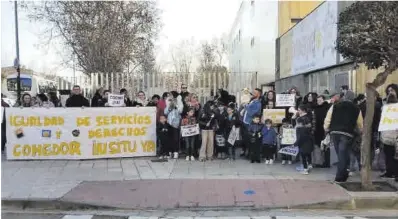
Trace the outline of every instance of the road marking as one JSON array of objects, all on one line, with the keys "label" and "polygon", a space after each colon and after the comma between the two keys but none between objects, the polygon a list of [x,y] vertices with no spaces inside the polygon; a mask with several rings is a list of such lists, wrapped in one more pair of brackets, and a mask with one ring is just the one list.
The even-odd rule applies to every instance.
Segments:
[{"label": "road marking", "polygon": [[93,217],[93,215],[66,215],[61,219],[92,219]]}]

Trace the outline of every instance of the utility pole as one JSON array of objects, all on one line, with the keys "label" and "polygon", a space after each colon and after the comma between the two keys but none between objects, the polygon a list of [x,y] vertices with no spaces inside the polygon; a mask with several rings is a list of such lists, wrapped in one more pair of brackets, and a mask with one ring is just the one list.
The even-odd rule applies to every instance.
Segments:
[{"label": "utility pole", "polygon": [[20,61],[19,46],[19,42],[18,23],[18,8],[17,1],[14,2],[15,18],[15,29],[16,47],[16,56],[17,56],[14,62],[14,67],[16,68],[17,72],[17,101],[21,101],[21,88],[20,69]]}]

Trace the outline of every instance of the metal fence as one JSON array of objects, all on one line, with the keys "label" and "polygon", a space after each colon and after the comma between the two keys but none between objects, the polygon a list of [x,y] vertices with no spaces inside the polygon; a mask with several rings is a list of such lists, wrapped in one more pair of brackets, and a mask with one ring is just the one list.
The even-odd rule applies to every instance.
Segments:
[{"label": "metal fence", "polygon": [[58,78],[58,89],[71,89],[74,84],[80,85],[85,91],[86,97],[91,97],[100,86],[110,90],[114,93],[119,93],[120,88],[126,88],[132,98],[140,91],[145,91],[147,98],[155,94],[162,95],[163,92],[170,91],[180,91],[181,85],[184,84],[188,86],[189,92],[197,94],[202,102],[206,101],[211,95],[216,93],[217,89],[221,88],[238,97],[241,90],[245,88],[253,89],[258,86],[257,81],[257,72],[161,72],[157,73],[135,74],[118,73],[98,74],[91,74],[90,76],[70,77],[66,77]]}]

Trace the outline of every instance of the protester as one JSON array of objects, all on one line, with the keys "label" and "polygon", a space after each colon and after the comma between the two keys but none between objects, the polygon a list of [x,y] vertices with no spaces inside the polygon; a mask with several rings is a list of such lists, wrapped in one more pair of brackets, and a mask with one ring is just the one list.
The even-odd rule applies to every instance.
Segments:
[{"label": "protester", "polygon": [[[315,147],[321,147],[321,142],[325,139],[326,135],[324,128],[324,121],[326,117],[328,111],[330,107],[330,104],[325,100],[325,96],[321,95],[317,97],[317,105],[314,109],[314,112],[316,121],[314,137],[314,141]],[[325,168],[329,168],[330,166],[330,148],[326,148],[324,152],[324,157],[323,155],[324,160],[323,165],[316,166],[318,167]]]},{"label": "protester", "polygon": [[270,164],[272,165],[274,161],[274,156],[276,152],[277,140],[277,134],[275,130],[272,126],[272,120],[268,119],[266,120],[265,121],[265,125],[262,130],[262,141],[265,157],[265,164]]},{"label": "protester", "polygon": [[180,126],[181,116],[183,109],[183,104],[180,96],[179,95],[177,99],[173,98],[168,99],[166,107],[164,111],[164,115],[167,116],[167,122],[170,124],[171,128],[171,141],[173,156],[174,159],[177,159],[179,155],[179,150],[180,146],[179,139],[180,141],[179,135],[180,137]]},{"label": "protester", "polygon": [[16,107],[32,107],[34,105],[32,99],[31,95],[29,93],[25,93],[21,96],[21,100],[16,102],[17,103],[13,106]]},{"label": "protester", "polygon": [[159,122],[157,125],[157,138],[159,139],[160,155],[159,159],[170,158],[171,158],[172,154],[172,134],[172,127],[168,124],[167,119],[165,115],[160,115]]},{"label": "protester", "polygon": [[262,117],[258,114],[251,116],[252,120],[252,122],[250,125],[249,124],[247,137],[249,138],[248,141],[250,143],[249,154],[251,162],[252,163],[261,163],[261,158],[262,140],[262,132],[263,126],[260,122],[261,118]]},{"label": "protester", "polygon": [[147,106],[149,102],[146,98],[146,96],[144,92],[143,91],[139,91],[137,95],[138,98],[134,101],[133,106],[143,106],[143,107]]},{"label": "protester", "polygon": [[56,92],[49,92],[49,101],[51,101],[54,105],[56,107],[60,107],[61,105],[61,103],[58,97],[57,96]]},{"label": "protester", "polygon": [[266,109],[272,109],[276,108],[276,95],[275,91],[269,90],[271,91],[269,91],[265,93],[264,92],[263,101],[263,107],[261,108]]},{"label": "protester", "polygon": [[[239,117],[235,109],[236,108],[234,104],[229,104],[227,108],[227,112],[226,129],[226,136],[227,140],[228,138],[231,134],[231,132],[237,129],[240,129],[241,125],[241,123],[239,119]],[[227,141],[226,143],[228,150],[228,159],[230,159],[235,160],[236,156],[235,153],[236,147],[238,143],[239,139],[239,133],[236,139],[235,138],[234,144],[232,144]]]},{"label": "protester", "polygon": [[67,99],[66,103],[66,107],[89,107],[90,105],[88,100],[82,95],[80,86],[78,85],[74,85],[72,91],[72,96]]},{"label": "protester", "polygon": [[[6,143],[7,142],[6,137],[6,122],[5,109],[2,116],[1,127],[1,149],[2,153],[4,152]],[[1,94],[1,107],[10,107],[9,104],[8,104],[3,100],[4,96],[5,95]]]},{"label": "protester", "polygon": [[37,95],[37,103],[33,106],[36,107],[51,108],[55,107],[53,103],[47,99],[49,98],[44,94],[42,93]]},{"label": "protester", "polygon": [[111,94],[111,91],[109,90],[104,90],[103,95],[102,102],[101,100],[102,104],[102,105],[99,106],[102,107],[108,107],[110,106],[108,101],[109,99],[109,94]]},{"label": "protester", "polygon": [[101,87],[97,89],[91,101],[91,107],[99,107],[104,106],[104,103],[101,101],[103,101],[104,89],[105,88]]},{"label": "protester", "polygon": [[249,138],[247,135],[248,133],[248,129],[250,125],[253,121],[253,116],[256,115],[261,115],[261,102],[260,97],[262,92],[260,89],[256,88],[253,92],[253,96],[250,102],[250,103],[245,106],[245,111],[243,119],[244,127],[244,142],[245,146],[243,151],[242,150],[243,155],[245,153],[245,149],[249,149],[248,146],[250,143],[248,142]]},{"label": "protester", "polygon": [[123,87],[120,91],[120,95],[124,95],[124,103],[126,107],[132,107],[133,105],[133,103],[129,97],[128,94],[127,90],[124,88]]},{"label": "protester", "polygon": [[157,120],[159,121],[160,116],[163,115],[164,115],[164,108],[165,110],[167,103],[166,105],[167,100],[170,95],[170,93],[166,92],[164,92],[161,99],[159,101],[157,105]]},{"label": "protester", "polygon": [[356,127],[361,133],[363,126],[363,118],[361,114],[360,109],[352,102],[355,98],[355,94],[351,91],[347,91],[344,96],[343,100],[335,104],[328,110],[324,123],[324,127],[325,131],[330,131],[332,141],[336,151],[339,161],[335,179],[336,182],[345,182],[348,178],[349,175],[347,171],[349,164],[350,159],[349,156],[350,152],[350,148],[352,144],[355,133]]},{"label": "protester", "polygon": [[[381,177],[386,178],[394,178],[398,177],[398,161],[395,157],[398,138],[398,129],[394,130],[386,131],[382,131],[380,135],[384,153],[385,155],[385,159],[386,171],[385,173],[381,175]],[[398,103],[398,100],[395,93],[391,92],[389,96],[387,98],[385,107],[389,104],[391,104]]]},{"label": "protester", "polygon": [[160,99],[160,96],[156,94],[152,96],[151,101],[156,107]]},{"label": "protester", "polygon": [[[189,160],[193,161],[195,160],[194,155],[195,142],[196,136],[186,136],[188,137],[183,137],[184,143],[185,141],[186,155],[186,160],[189,161]],[[194,108],[190,108],[185,116],[182,120],[181,126],[194,125],[198,124],[197,123],[197,120],[195,116],[195,110]]]},{"label": "protester", "polygon": [[227,116],[228,116],[226,107],[221,103],[223,102],[217,102],[215,110],[216,112],[216,119],[218,127],[215,131],[216,144],[216,154],[218,158],[225,159],[227,155],[228,149],[225,144],[226,140],[226,124]]},{"label": "protester", "polygon": [[199,158],[202,162],[206,160],[206,159],[211,160],[213,159],[214,147],[214,135],[215,131],[217,128],[218,124],[217,124],[215,108],[214,103],[213,101],[208,101],[204,106],[203,110],[201,113],[199,120],[199,124],[201,129],[202,143],[199,154]]},{"label": "protester", "polygon": [[297,89],[296,87],[292,87],[288,92],[290,94],[294,94],[295,96],[295,109],[297,110],[299,105],[301,105],[301,104],[303,100],[304,99],[300,96],[300,92]]},{"label": "protester", "polygon": [[[294,127],[290,124],[290,120],[286,118],[285,118],[283,119],[282,120],[282,124],[280,128],[280,134],[279,136],[282,141],[283,135],[283,130],[286,129],[290,129]],[[287,161],[290,166],[292,163],[292,156],[290,155],[282,154],[282,165],[285,165]],[[287,147],[292,145],[290,145],[281,143],[281,148]]]},{"label": "protester", "polygon": [[296,120],[296,141],[295,146],[296,144],[299,148],[299,153],[301,157],[303,168],[301,172],[302,174],[307,175],[309,174],[309,170],[313,169],[312,168],[312,158],[311,154],[313,150],[313,137],[311,129],[312,125],[311,121],[311,117],[308,113],[308,109],[305,104],[304,106],[303,104],[299,106],[298,110],[299,116]]}]

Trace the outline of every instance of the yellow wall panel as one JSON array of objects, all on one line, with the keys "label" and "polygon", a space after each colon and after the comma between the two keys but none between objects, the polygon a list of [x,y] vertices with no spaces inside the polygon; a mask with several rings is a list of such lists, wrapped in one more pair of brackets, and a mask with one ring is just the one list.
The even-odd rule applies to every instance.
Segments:
[{"label": "yellow wall panel", "polygon": [[[356,92],[357,94],[361,93],[365,93],[365,87],[366,83],[371,82],[375,78],[378,73],[382,72],[382,69],[372,70],[368,70],[366,66],[362,64],[356,69]],[[392,74],[388,76],[387,80],[384,85],[380,86],[377,90],[383,98],[384,96],[385,98],[385,89],[389,84],[394,83],[398,84],[398,70],[397,70],[392,73]]]}]

